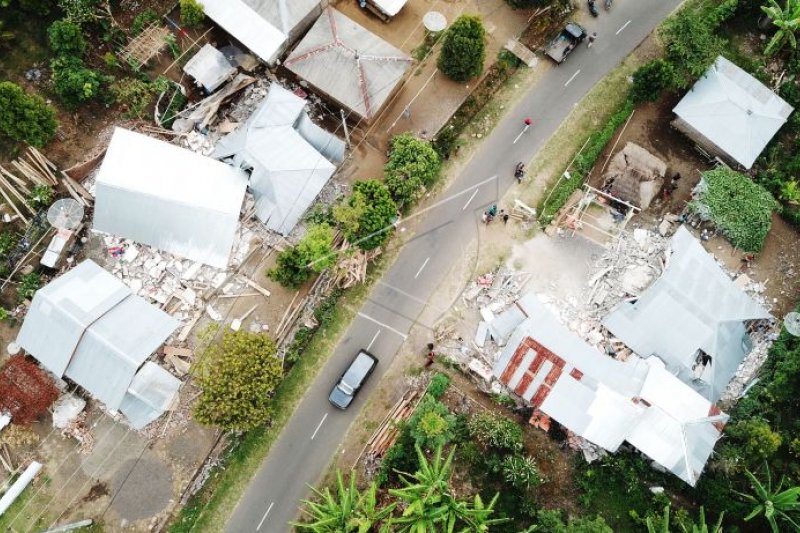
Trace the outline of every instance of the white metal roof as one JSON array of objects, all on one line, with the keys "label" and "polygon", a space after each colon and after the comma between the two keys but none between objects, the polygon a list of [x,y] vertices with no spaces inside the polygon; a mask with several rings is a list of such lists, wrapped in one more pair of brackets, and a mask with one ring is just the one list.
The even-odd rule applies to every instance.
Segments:
[{"label": "white metal roof", "polygon": [[241,0],[201,0],[206,15],[268,64],[273,64],[283,49],[287,37],[284,33],[264,18],[245,2]]},{"label": "white metal roof", "polygon": [[789,104],[738,66],[719,55],[714,63],[677,105],[673,110],[678,117],[744,167],[749,169],[771,139],[786,121],[793,109]]},{"label": "white metal roof", "polygon": [[156,419],[170,407],[180,387],[181,382],[166,370],[152,362],[146,362],[134,377],[127,390],[124,398],[120,406],[120,410],[135,429],[140,429]]},{"label": "white metal roof", "polygon": [[409,56],[333,8],[328,7],[285,61],[284,66],[360,117],[369,120],[375,117],[413,62]]},{"label": "white metal roof", "polygon": [[[293,229],[337,168],[305,137],[304,133],[322,149],[333,154],[344,153],[344,144],[341,140],[310,123],[304,110],[306,101],[277,84],[272,84],[268,94],[244,126],[222,139],[215,149],[213,156],[219,159],[231,159],[238,166],[251,171],[250,186],[256,198],[256,214],[268,228],[286,235]],[[303,130],[297,126],[305,123]]]},{"label": "white metal roof", "polygon": [[[672,239],[670,260],[664,273],[634,302],[623,302],[604,320],[603,325],[641,357],[659,356],[666,364],[668,368],[713,402],[719,399],[750,348],[743,321],[770,318],[769,313],[733,284],[730,278],[685,227],[681,226]],[[694,377],[693,368],[699,348],[711,357],[711,362],[699,378]]]},{"label": "white metal roof", "polygon": [[56,376],[70,378],[111,409],[118,410],[137,371],[145,361],[168,337],[179,326],[176,320],[132,293],[124,283],[88,259],[36,292],[32,304],[19,333],[17,343]]},{"label": "white metal roof", "polygon": [[396,16],[405,5],[409,0],[369,0],[374,5],[381,11],[390,17]]},{"label": "white metal roof", "polygon": [[669,372],[654,358],[646,361],[634,356],[622,363],[590,347],[560,323],[535,296],[527,295],[525,299],[525,311],[528,316],[513,335],[493,368],[493,372],[509,389],[570,430],[595,444],[613,453],[625,440],[691,485],[695,484],[721,433],[714,422],[723,422],[728,419],[708,401]]},{"label": "white metal roof", "polygon": [[229,78],[232,74],[236,72],[236,67],[233,67],[223,53],[207,42],[183,67],[183,71],[194,78],[206,91],[213,92]]},{"label": "white metal roof", "polygon": [[273,26],[277,28],[287,36],[291,36],[302,24],[308,17],[313,16],[314,11],[320,9],[321,0],[244,0],[245,3]]},{"label": "white metal roof", "polygon": [[247,184],[247,176],[241,171],[225,164],[166,142],[120,128],[116,128],[97,177],[94,229],[134,240],[168,252],[220,268],[227,266],[239,219],[239,215]]}]

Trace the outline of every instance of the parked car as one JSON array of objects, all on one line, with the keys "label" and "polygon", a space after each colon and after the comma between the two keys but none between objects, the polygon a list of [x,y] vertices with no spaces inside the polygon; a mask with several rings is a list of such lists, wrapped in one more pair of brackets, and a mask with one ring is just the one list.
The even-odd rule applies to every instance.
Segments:
[{"label": "parked car", "polygon": [[349,406],[369,376],[370,376],[378,362],[377,358],[365,350],[360,350],[347,369],[342,375],[334,387],[329,396],[329,401],[336,407],[343,410]]},{"label": "parked car", "polygon": [[587,34],[586,30],[575,22],[569,22],[557,37],[555,37],[545,48],[545,54],[559,64],[563,63],[571,52],[586,38]]}]

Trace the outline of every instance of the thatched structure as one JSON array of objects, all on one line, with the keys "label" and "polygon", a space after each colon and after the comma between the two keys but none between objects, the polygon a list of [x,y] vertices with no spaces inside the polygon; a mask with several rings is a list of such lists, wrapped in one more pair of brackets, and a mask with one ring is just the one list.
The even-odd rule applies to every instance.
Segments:
[{"label": "thatched structure", "polygon": [[642,209],[646,209],[663,185],[667,168],[667,164],[637,144],[630,142],[613,157],[604,176],[605,189],[613,196],[632,204]]}]

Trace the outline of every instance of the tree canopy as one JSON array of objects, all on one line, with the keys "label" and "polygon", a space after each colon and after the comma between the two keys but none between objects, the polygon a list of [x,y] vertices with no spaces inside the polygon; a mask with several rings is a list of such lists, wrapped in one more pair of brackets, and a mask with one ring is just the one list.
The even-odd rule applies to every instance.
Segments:
[{"label": "tree canopy", "polygon": [[441,162],[439,156],[428,141],[420,139],[409,133],[405,133],[392,138],[390,154],[388,161],[384,168],[386,184],[393,198],[398,205],[403,206],[407,205],[415,200],[424,187],[429,187],[438,179],[441,168]]},{"label": "tree canopy", "polygon": [[194,417],[203,424],[220,427],[226,430],[241,431],[251,430],[267,421],[272,414],[271,399],[282,378],[283,364],[276,355],[276,345],[268,335],[241,330],[237,331],[227,329],[223,332],[221,341],[212,342],[200,355],[194,369],[202,393],[194,406]]},{"label": "tree canopy", "polygon": [[348,240],[363,250],[371,250],[379,247],[387,241],[393,228],[392,224],[397,216],[397,207],[386,185],[376,180],[367,180],[354,183],[352,194],[340,204],[333,209],[334,217]]},{"label": "tree canopy", "polygon": [[631,96],[635,102],[654,101],[658,99],[663,92],[677,87],[680,83],[680,79],[673,65],[662,59],[655,59],[643,65],[636,70],[633,75],[633,83],[631,89]]},{"label": "tree canopy", "polygon": [[15,141],[25,142],[37,147],[41,147],[45,145],[54,137],[57,127],[55,111],[39,96],[25,92],[22,88],[12,82],[0,82],[0,131]]},{"label": "tree canopy", "polygon": [[480,17],[476,16],[463,15],[457,19],[446,32],[438,61],[438,65],[441,71],[452,80],[462,82],[478,76],[482,71],[485,58],[485,31]]},{"label": "tree canopy", "polygon": [[307,233],[297,245],[286,249],[278,255],[276,267],[267,272],[268,277],[286,287],[295,288],[301,285],[310,278],[313,272],[321,272],[336,263],[336,255],[333,249],[334,230],[327,224],[318,224],[310,227]]}]

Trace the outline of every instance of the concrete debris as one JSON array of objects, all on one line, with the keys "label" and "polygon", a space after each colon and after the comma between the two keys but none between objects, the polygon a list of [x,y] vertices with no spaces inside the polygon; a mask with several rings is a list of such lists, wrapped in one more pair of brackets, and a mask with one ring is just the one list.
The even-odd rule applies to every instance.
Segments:
[{"label": "concrete debris", "polygon": [[63,430],[70,426],[79,416],[86,406],[86,401],[69,393],[64,393],[57,400],[53,407],[52,422],[54,428]]},{"label": "concrete debris", "polygon": [[568,447],[574,450],[582,452],[583,456],[587,463],[591,463],[604,457],[608,454],[606,451],[600,447],[595,445],[582,437],[568,430],[566,443]]},{"label": "concrete debris", "polygon": [[476,345],[481,348],[483,347],[487,339],[488,333],[488,325],[487,321],[483,320],[479,322],[476,334],[474,341]]},{"label": "concrete debris", "polygon": [[468,365],[468,369],[479,377],[486,382],[490,382],[492,379],[492,371],[491,367],[486,364],[478,358],[472,358]]}]

